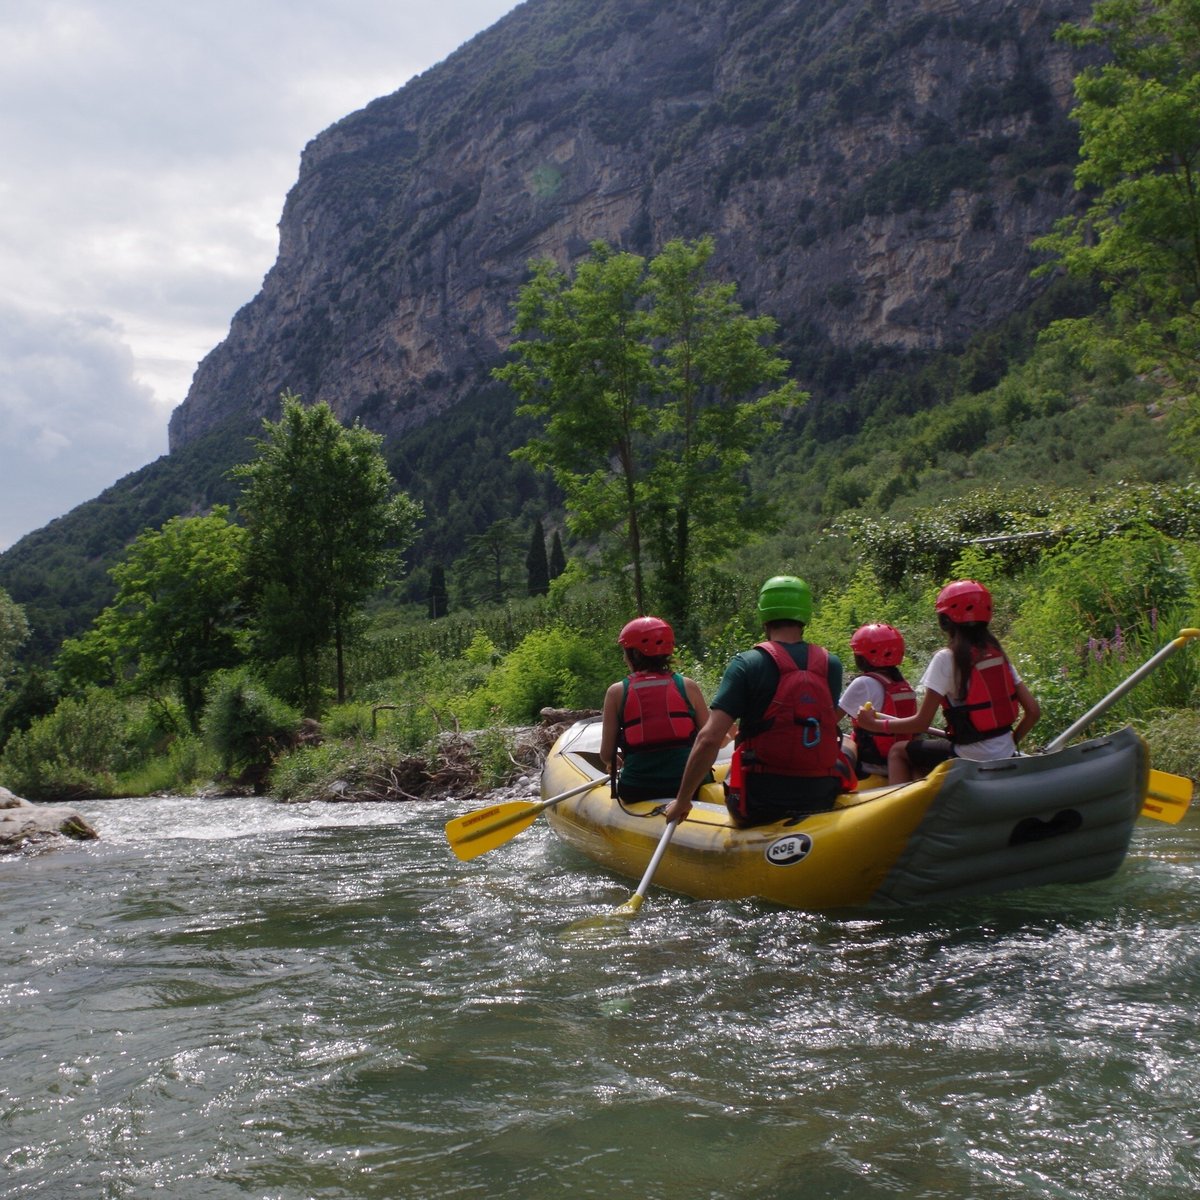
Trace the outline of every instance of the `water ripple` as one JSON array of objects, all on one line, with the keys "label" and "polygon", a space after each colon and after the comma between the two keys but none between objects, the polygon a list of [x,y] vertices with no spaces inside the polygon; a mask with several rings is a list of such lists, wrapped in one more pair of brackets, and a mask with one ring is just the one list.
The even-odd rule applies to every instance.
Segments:
[{"label": "water ripple", "polygon": [[794,913],[751,902],[698,902],[653,891],[639,917],[572,936],[572,926],[612,911],[631,888],[569,852],[538,825],[484,858],[460,864],[445,847],[443,805],[305,806],[167,799],[91,806],[101,842],[0,867],[0,896],[11,934],[0,950],[0,1196],[270,1200],[598,1197],[629,1193],[651,1200],[1070,1197],[1191,1198],[1200,1187],[1194,1030],[1200,995],[1200,831],[1184,825],[1142,836],[1116,879],[891,916]]}]

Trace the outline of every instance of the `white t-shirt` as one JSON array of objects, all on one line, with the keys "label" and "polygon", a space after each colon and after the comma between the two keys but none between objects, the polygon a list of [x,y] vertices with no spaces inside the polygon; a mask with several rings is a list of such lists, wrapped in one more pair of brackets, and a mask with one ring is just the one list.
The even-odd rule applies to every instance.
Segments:
[{"label": "white t-shirt", "polygon": [[868,675],[860,674],[851,681],[844,691],[838,703],[839,708],[852,720],[864,704],[869,702],[876,712],[881,712],[886,696],[884,687],[878,680]]},{"label": "white t-shirt", "polygon": [[[884,686],[876,679],[868,675],[860,674],[853,679],[843,692],[838,704],[839,709],[852,719],[863,705],[869,702],[877,713],[882,713],[886,697]],[[864,759],[857,765],[879,767],[885,765]]]},{"label": "white t-shirt", "polygon": [[[920,684],[923,689],[936,691],[956,704],[963,698],[953,695],[952,689],[955,685],[955,671],[952,651],[947,647],[936,652],[924,672]],[[972,761],[987,761],[1011,757],[1016,753],[1016,745],[1010,731],[993,737],[971,743],[955,745],[955,756]],[[1020,682],[1020,677],[1010,663],[1014,685]]]}]

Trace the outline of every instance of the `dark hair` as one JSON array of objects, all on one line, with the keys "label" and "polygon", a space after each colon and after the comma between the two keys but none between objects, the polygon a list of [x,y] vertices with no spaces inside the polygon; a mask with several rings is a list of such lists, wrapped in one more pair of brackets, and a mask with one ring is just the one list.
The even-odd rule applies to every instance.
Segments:
[{"label": "dark hair", "polygon": [[634,647],[623,647],[629,665],[635,671],[665,672],[671,670],[671,655],[649,656]]},{"label": "dark hair", "polygon": [[880,675],[897,682],[905,682],[904,677],[898,665],[881,666],[871,665],[863,655],[855,653],[854,660],[857,670],[862,673]]},{"label": "dark hair", "polygon": [[950,648],[954,659],[955,695],[961,697],[966,693],[974,663],[973,651],[977,649],[992,649],[1003,653],[1002,648],[986,622],[954,622],[946,613],[938,613],[938,622],[943,631],[948,635]]},{"label": "dark hair", "polygon": [[792,618],[781,618],[768,621],[764,623],[764,629],[770,634],[773,630],[794,627],[798,627],[802,634],[804,629],[804,623]]}]

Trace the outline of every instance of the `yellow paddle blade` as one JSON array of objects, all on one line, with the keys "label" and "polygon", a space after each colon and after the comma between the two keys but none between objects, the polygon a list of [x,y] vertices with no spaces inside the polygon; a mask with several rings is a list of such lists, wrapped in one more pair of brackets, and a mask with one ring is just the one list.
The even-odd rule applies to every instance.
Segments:
[{"label": "yellow paddle blade", "polygon": [[1178,823],[1188,811],[1193,797],[1193,782],[1188,778],[1151,769],[1146,796],[1140,812],[1141,816],[1174,824]]},{"label": "yellow paddle blade", "polygon": [[468,861],[503,844],[531,825],[543,809],[546,804],[523,801],[512,801],[476,810],[450,820],[445,824],[445,833],[451,848],[460,860]]}]

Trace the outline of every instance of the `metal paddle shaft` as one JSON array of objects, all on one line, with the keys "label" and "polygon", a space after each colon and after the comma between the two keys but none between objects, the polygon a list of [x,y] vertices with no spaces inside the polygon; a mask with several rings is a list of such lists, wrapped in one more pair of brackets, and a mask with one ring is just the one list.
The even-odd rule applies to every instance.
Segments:
[{"label": "metal paddle shaft", "polygon": [[1104,713],[1159,665],[1184,645],[1192,638],[1200,636],[1200,629],[1184,628],[1178,636],[1160,650],[1073,724],[1044,748],[1042,753],[1051,753],[1061,749],[1077,734],[1081,732],[1099,716]]},{"label": "metal paddle shaft", "polygon": [[645,871],[633,895],[616,910],[617,915],[635,915],[640,908],[657,868],[678,825],[678,821],[668,822]]}]

